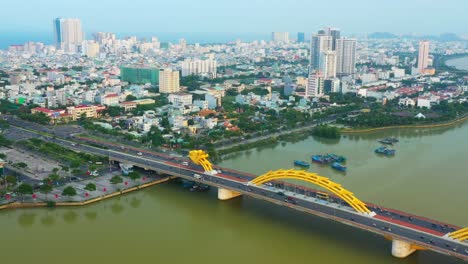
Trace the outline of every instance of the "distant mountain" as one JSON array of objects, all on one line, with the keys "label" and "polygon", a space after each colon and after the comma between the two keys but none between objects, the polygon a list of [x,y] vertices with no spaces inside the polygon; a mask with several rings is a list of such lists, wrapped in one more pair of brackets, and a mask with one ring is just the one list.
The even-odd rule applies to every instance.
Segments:
[{"label": "distant mountain", "polygon": [[454,33],[443,33],[439,35],[422,35],[424,36],[416,35],[403,35],[402,38],[413,39],[423,39],[437,41],[445,42],[454,41],[463,41],[464,39]]},{"label": "distant mountain", "polygon": [[459,41],[464,40],[461,37],[453,33],[444,33],[439,36],[439,41]]},{"label": "distant mountain", "polygon": [[387,39],[398,38],[398,36],[394,34],[387,32],[375,32],[368,35],[368,38],[373,39]]}]

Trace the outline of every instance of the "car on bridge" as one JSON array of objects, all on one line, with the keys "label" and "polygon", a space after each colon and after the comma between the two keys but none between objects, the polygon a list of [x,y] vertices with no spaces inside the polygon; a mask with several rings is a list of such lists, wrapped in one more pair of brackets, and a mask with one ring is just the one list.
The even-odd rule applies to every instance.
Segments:
[{"label": "car on bridge", "polygon": [[286,202],[293,204],[297,204],[297,201],[293,198],[288,196],[283,200]]}]

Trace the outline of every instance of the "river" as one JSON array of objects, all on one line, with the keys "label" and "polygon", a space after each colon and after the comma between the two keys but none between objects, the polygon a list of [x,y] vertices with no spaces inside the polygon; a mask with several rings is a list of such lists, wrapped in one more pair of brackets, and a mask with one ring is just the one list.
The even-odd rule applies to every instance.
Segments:
[{"label": "river", "polygon": [[448,66],[452,66],[458,69],[463,70],[467,70],[468,72],[468,56],[463,57],[454,59],[449,59],[451,60],[446,61],[446,65]]},{"label": "river", "polygon": [[[172,182],[89,206],[76,208],[34,209],[0,211],[1,238],[0,243],[2,262],[7,263],[170,263],[221,263],[225,264],[252,263],[282,264],[286,263],[373,264],[452,264],[465,262],[431,252],[419,252],[404,260],[394,259],[390,253],[391,242],[379,236],[337,223],[246,197],[221,202],[217,200],[215,190],[205,193],[191,193],[176,183]],[[311,137],[294,143],[285,143],[233,154],[219,165],[259,174],[272,169],[291,168],[293,159],[310,160],[310,154],[332,152],[348,157],[348,173],[344,175],[314,164],[309,170],[331,178],[351,190],[363,200],[463,226],[468,226],[466,187],[468,183],[467,167],[468,147],[468,121],[451,128],[390,130],[358,135],[347,135],[338,141],[318,140]],[[377,157],[372,150],[379,145],[376,140],[387,136],[396,136],[401,140],[396,146],[397,154],[394,158]]]}]

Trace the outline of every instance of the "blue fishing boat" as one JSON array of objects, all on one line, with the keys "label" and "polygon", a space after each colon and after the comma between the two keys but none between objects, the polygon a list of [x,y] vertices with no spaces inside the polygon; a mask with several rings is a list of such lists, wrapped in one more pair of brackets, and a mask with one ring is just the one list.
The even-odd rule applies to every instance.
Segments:
[{"label": "blue fishing boat", "polygon": [[336,170],[343,172],[346,172],[347,168],[348,167],[344,166],[338,162],[333,162],[335,163],[332,163],[331,167]]},{"label": "blue fishing boat", "polygon": [[310,167],[310,164],[304,161],[298,160],[294,160],[294,165],[304,167]]},{"label": "blue fishing boat", "polygon": [[341,156],[334,154],[328,154],[325,156],[332,160],[336,162],[340,162],[339,163],[347,161],[345,160],[347,159],[343,156]]},{"label": "blue fishing boat", "polygon": [[323,155],[315,155],[311,157],[313,162],[314,162],[322,164],[327,164],[332,160],[328,157]]},{"label": "blue fishing boat", "polygon": [[375,148],[375,153],[380,154],[386,155],[387,156],[391,156],[395,155],[396,151],[394,149],[390,149],[384,146],[380,147],[376,149]]}]

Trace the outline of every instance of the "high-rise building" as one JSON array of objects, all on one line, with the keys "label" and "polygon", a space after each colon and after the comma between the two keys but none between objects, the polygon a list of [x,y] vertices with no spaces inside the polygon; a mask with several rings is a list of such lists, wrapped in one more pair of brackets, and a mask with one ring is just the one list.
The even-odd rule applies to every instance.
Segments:
[{"label": "high-rise building", "polygon": [[216,78],[217,70],[217,64],[216,60],[210,59],[206,59],[202,60],[198,59],[187,59],[182,62],[181,66],[182,76],[199,75],[207,76],[209,78]]},{"label": "high-rise building", "polygon": [[78,46],[83,42],[84,38],[84,34],[82,30],[81,22],[79,19],[69,18],[64,19],[62,18],[56,18],[53,22],[55,36],[56,46],[57,48],[62,49],[67,52],[78,52]]},{"label": "high-rise building", "polygon": [[429,65],[429,54],[430,42],[426,40],[424,40],[419,42],[419,46],[418,65],[418,71],[420,74],[424,74]]},{"label": "high-rise building", "polygon": [[90,58],[95,58],[99,53],[100,49],[100,45],[94,41],[85,41],[84,43],[83,41],[82,54],[85,55]]},{"label": "high-rise building", "polygon": [[337,75],[342,76],[351,75],[355,73],[356,55],[356,39],[342,38],[336,39],[336,45],[337,65],[336,69]]},{"label": "high-rise building", "polygon": [[303,32],[298,32],[297,35],[297,41],[298,43],[302,43],[305,42],[305,33]]},{"label": "high-rise building", "polygon": [[294,93],[295,88],[292,81],[291,77],[288,75],[286,75],[283,79],[284,87],[283,92],[285,96],[288,96]]},{"label": "high-rise building", "polygon": [[160,73],[159,69],[146,66],[136,65],[134,66],[124,66],[120,67],[121,73],[121,80],[125,82],[133,83],[138,84],[146,84],[144,83],[159,84],[159,73]]},{"label": "high-rise building", "polygon": [[272,32],[272,40],[273,42],[277,42],[288,43],[289,41],[289,32]]},{"label": "high-rise building", "polygon": [[336,76],[337,56],[335,51],[325,51],[320,54],[319,67],[319,71],[322,72],[323,77],[327,79],[333,78],[337,77]]},{"label": "high-rise building", "polygon": [[164,69],[159,72],[159,92],[162,93],[176,93],[180,91],[179,80],[179,71],[174,71],[171,69]]},{"label": "high-rise building", "polygon": [[330,35],[332,38],[332,50],[336,50],[336,40],[340,38],[340,30],[335,28],[327,28],[326,31],[327,31],[327,35]]},{"label": "high-rise building", "polygon": [[54,39],[55,41],[55,45],[57,49],[61,49],[62,37],[62,33],[61,18],[57,18],[53,20],[54,33],[55,37]]},{"label": "high-rise building", "polygon": [[316,34],[318,35],[313,35],[311,39],[310,56],[310,71],[318,70],[319,69],[320,61],[320,56],[322,52],[331,51],[333,46],[333,39],[331,36],[323,34]]},{"label": "high-rise building", "polygon": [[93,34],[94,41],[101,45],[108,44],[115,40],[116,39],[116,35],[114,33],[104,32],[98,32]]},{"label": "high-rise building", "polygon": [[324,79],[322,73],[318,71],[314,71],[309,74],[305,95],[307,97],[318,97],[324,94]]}]

